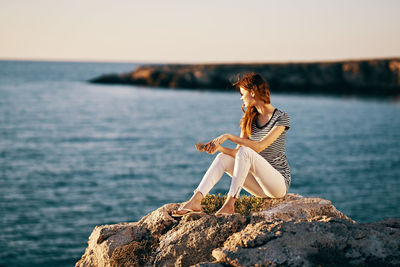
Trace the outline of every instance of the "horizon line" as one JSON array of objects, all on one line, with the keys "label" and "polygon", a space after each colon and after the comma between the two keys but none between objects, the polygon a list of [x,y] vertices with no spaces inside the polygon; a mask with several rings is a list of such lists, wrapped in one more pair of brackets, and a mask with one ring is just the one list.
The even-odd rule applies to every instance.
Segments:
[{"label": "horizon line", "polygon": [[265,64],[300,63],[324,63],[345,62],[360,61],[379,60],[400,59],[400,56],[387,56],[383,57],[371,57],[359,58],[361,57],[353,58],[332,59],[306,60],[295,60],[287,61],[289,60],[276,61],[278,60],[270,61],[256,61],[252,60],[246,61],[208,61],[204,62],[198,61],[199,62],[171,61],[166,61],[162,62],[158,61],[143,61],[121,60],[92,59],[57,59],[35,58],[1,58],[0,56],[0,61],[42,62],[57,62],[80,63],[113,63],[136,64],[163,64],[168,65],[179,64],[198,65],[239,64]]}]

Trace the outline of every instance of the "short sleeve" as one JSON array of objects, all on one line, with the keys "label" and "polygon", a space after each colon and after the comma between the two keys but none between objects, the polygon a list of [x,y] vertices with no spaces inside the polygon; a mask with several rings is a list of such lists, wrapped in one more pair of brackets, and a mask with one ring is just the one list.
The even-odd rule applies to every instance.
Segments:
[{"label": "short sleeve", "polygon": [[286,126],[286,128],[284,129],[289,130],[290,128],[290,119],[288,114],[284,112],[283,111],[277,119],[275,123],[275,125]]}]

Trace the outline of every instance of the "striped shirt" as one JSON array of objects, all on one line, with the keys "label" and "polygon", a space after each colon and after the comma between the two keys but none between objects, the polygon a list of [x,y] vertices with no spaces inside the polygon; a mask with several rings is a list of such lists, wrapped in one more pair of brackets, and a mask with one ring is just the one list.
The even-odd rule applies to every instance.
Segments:
[{"label": "striped shirt", "polygon": [[272,116],[268,122],[262,126],[258,125],[257,117],[254,118],[252,125],[252,133],[249,139],[255,141],[259,141],[270,132],[273,126],[279,125],[286,126],[284,132],[269,146],[259,153],[262,157],[268,161],[272,166],[282,174],[285,180],[286,188],[287,192],[291,183],[291,179],[290,168],[285,154],[286,146],[286,134],[290,127],[290,119],[288,114],[276,108],[275,109]]}]

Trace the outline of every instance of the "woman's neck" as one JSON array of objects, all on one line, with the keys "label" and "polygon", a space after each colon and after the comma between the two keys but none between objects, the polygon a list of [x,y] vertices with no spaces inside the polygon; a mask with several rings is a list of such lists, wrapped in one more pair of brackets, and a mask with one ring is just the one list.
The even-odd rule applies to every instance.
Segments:
[{"label": "woman's neck", "polygon": [[276,108],[271,105],[272,104],[267,104],[261,103],[263,104],[256,104],[255,106],[257,110],[258,113],[262,116],[264,116],[272,114],[275,109]]}]

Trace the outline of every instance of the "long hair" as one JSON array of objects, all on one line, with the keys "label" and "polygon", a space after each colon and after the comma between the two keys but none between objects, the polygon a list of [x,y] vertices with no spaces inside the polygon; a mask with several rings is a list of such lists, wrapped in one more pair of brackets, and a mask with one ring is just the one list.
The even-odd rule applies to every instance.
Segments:
[{"label": "long hair", "polygon": [[[232,84],[234,86],[240,91],[240,87],[248,91],[254,90],[253,91],[255,95],[255,99],[262,100],[265,104],[270,104],[270,92],[268,83],[258,74],[253,73],[255,72],[245,73],[242,77],[239,77],[237,81]],[[255,106],[250,106],[245,111],[243,103],[242,110],[244,113],[241,119],[239,124],[242,130],[247,136],[251,136],[252,124],[254,119],[258,112]]]}]

